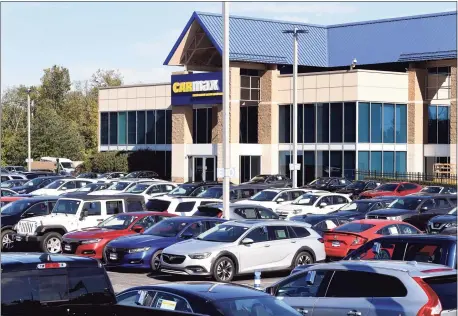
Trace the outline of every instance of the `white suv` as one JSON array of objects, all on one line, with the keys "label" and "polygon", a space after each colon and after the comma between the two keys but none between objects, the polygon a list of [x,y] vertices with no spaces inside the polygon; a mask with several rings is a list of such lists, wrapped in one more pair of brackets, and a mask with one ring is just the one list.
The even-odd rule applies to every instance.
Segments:
[{"label": "white suv", "polygon": [[64,193],[73,192],[91,183],[95,183],[97,180],[89,179],[59,179],[52,182],[46,186],[40,189],[31,192],[31,195],[46,196],[58,196]]},{"label": "white suv", "polygon": [[175,274],[212,276],[217,282],[230,282],[235,275],[263,271],[286,270],[291,269],[299,265],[308,264],[325,260],[325,248],[320,235],[311,228],[309,224],[297,222],[252,220],[237,220],[223,223],[203,233],[195,239],[183,241],[164,249],[161,256],[161,271],[166,273]]},{"label": "white suv", "polygon": [[310,191],[306,189],[266,189],[256,194],[249,199],[238,201],[234,203],[260,205],[275,211],[279,206],[291,203],[294,200],[300,196]]},{"label": "white suv", "polygon": [[147,179],[143,179],[131,178],[129,179],[120,179],[115,182],[109,187],[107,189],[89,193],[89,195],[114,195],[120,193],[125,193],[131,188],[135,186],[136,184],[141,183],[147,182],[151,183],[155,180]]},{"label": "white suv", "polygon": [[290,204],[281,206],[277,208],[276,213],[283,219],[288,219],[293,216],[307,214],[326,214],[341,207],[346,204],[352,202],[350,198],[346,194],[330,193],[307,193],[298,198]]},{"label": "white suv", "polygon": [[190,197],[174,197],[165,195],[154,198],[148,200],[146,204],[146,208],[150,211],[157,212],[166,212],[177,215],[182,216],[193,216],[197,211],[199,206],[221,202],[223,201],[219,199],[210,198]]},{"label": "white suv", "polygon": [[[169,182],[152,181],[148,182],[141,182],[134,185],[127,189],[126,193],[136,194],[141,195],[145,198],[145,202],[147,202],[149,198],[160,196],[168,193],[177,187],[176,184]],[[123,194],[124,192],[118,193]]]}]

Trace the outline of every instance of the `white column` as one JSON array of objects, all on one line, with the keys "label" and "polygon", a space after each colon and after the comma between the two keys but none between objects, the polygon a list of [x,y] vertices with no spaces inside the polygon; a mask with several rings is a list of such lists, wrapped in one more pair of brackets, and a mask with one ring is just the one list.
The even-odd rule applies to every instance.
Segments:
[{"label": "white column", "polygon": [[230,121],[229,114],[230,99],[229,80],[230,80],[229,75],[229,2],[223,2],[223,8],[222,6],[223,16],[223,85],[223,163],[224,167],[223,190],[223,210],[224,218],[229,219],[230,217],[229,209],[230,199],[230,159],[229,136]]}]

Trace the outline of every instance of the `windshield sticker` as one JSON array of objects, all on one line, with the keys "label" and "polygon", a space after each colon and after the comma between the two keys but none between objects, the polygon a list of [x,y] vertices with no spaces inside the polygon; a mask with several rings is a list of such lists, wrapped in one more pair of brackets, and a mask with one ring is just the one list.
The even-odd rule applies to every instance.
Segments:
[{"label": "windshield sticker", "polygon": [[168,300],[160,299],[159,298],[158,304],[160,309],[171,310],[175,310],[177,303],[178,302]]},{"label": "windshield sticker", "polygon": [[391,235],[397,235],[398,233],[398,231],[396,227],[389,227],[389,231]]}]

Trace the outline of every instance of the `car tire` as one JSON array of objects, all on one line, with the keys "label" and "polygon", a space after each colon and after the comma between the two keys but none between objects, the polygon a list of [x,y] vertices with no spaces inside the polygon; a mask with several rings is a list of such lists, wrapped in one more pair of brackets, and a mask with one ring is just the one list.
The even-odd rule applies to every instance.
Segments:
[{"label": "car tire", "polygon": [[106,265],[107,263],[107,261],[106,252],[108,242],[103,248],[102,253],[102,264]]},{"label": "car tire", "polygon": [[12,249],[14,245],[14,242],[13,237],[14,231],[9,229],[6,229],[1,232],[1,242],[2,240],[1,249],[3,251],[7,251]]},{"label": "car tire", "polygon": [[228,257],[224,256],[219,258],[215,261],[212,271],[213,277],[217,282],[222,282],[224,283],[231,282],[234,277],[235,273],[235,265],[232,259]]},{"label": "car tire", "polygon": [[159,272],[160,266],[160,262],[161,258],[162,250],[157,250],[153,255],[151,259],[151,271],[157,273],[155,272]]},{"label": "car tire", "polygon": [[45,253],[49,253],[53,254],[62,252],[61,242],[62,242],[62,235],[56,232],[49,232],[44,235],[42,240],[40,243],[40,247],[41,251]]},{"label": "car tire", "polygon": [[307,251],[301,251],[296,255],[294,259],[293,268],[303,265],[313,264],[314,262],[313,256]]}]

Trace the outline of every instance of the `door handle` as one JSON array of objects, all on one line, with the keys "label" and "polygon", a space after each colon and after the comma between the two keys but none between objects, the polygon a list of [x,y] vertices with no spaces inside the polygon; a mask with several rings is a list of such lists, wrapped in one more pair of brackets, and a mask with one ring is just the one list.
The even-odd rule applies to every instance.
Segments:
[{"label": "door handle", "polygon": [[270,247],[270,245],[266,245],[263,247]]},{"label": "door handle", "polygon": [[362,314],[361,312],[354,310],[350,311],[346,314],[349,316],[361,316]]},{"label": "door handle", "polygon": [[304,315],[308,314],[308,310],[307,310],[303,308],[297,308],[296,310],[303,315]]},{"label": "door handle", "polygon": [[294,240],[292,240],[291,243],[296,243],[296,241]]}]

